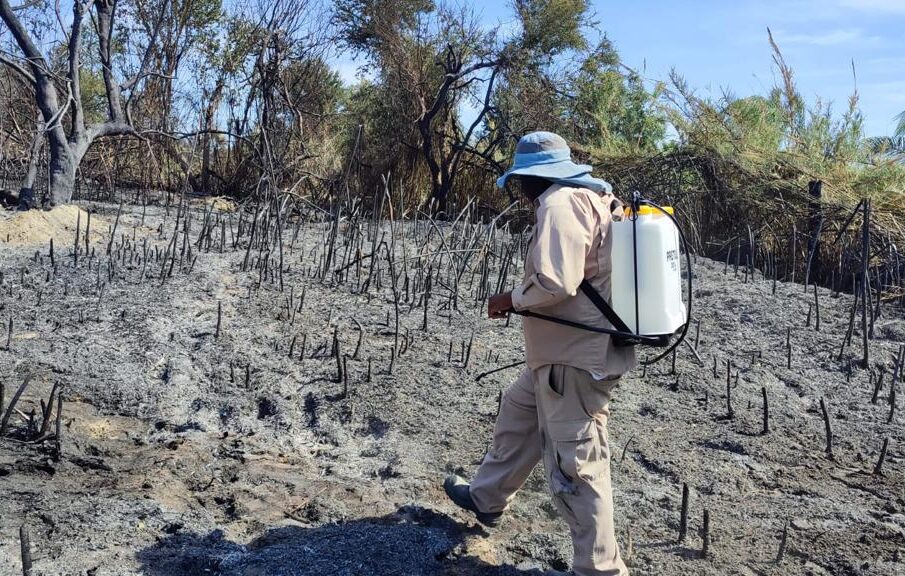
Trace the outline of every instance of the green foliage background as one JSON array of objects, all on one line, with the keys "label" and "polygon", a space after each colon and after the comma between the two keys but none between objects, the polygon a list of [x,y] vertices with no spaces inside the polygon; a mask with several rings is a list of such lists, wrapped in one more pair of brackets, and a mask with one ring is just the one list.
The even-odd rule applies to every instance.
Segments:
[{"label": "green foliage background", "polygon": [[[493,187],[496,177],[506,168],[518,137],[534,129],[558,132],[570,142],[576,160],[589,163],[626,198],[634,189],[674,205],[694,225],[694,242],[701,251],[718,253],[751,229],[779,241],[795,227],[806,228],[809,209],[808,182],[821,180],[830,231],[862,198],[871,198],[878,228],[898,242],[905,240],[905,111],[895,136],[876,138],[865,134],[856,92],[837,114],[829,101],[806,102],[797,89],[794,73],[769,35],[778,82],[765,94],[700,98],[677,71],[670,78],[651,79],[627,66],[584,0],[513,0],[511,7],[517,26],[505,33],[487,28],[467,5],[439,0],[339,0],[323,5],[307,0],[270,0],[253,5],[208,0],[122,1],[115,42],[120,74],[126,78],[147,54],[158,73],[143,79],[129,96],[129,111],[141,139],[124,137],[97,142],[83,164],[81,175],[97,181],[175,190],[188,183],[195,193],[243,197],[260,192],[262,181],[325,207],[352,199],[368,207],[387,181],[409,211],[436,209],[438,178],[431,164],[451,168],[447,216],[475,198],[488,217],[508,206],[510,198]],[[31,149],[28,128],[34,124],[35,110],[28,91],[6,68],[0,68],[4,105],[0,110],[0,128],[7,165],[25,166]],[[107,105],[93,30],[82,38],[82,100],[89,121],[103,121]],[[27,12],[28,22],[53,49],[50,58],[56,70],[65,70],[67,43],[44,38],[55,22],[51,3],[39,3]],[[355,56],[362,66],[358,81],[346,85],[329,63],[339,49]],[[420,123],[432,109],[428,146]],[[452,72],[464,72],[443,93],[439,89]],[[473,131],[466,110],[482,111]]]}]

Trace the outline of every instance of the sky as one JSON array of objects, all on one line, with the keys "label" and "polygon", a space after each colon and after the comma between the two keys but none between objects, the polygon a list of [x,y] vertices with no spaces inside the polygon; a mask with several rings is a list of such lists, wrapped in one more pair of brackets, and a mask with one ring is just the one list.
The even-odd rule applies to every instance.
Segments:
[{"label": "sky", "polygon": [[[699,96],[720,96],[725,90],[739,97],[755,94],[766,94],[776,81],[776,73],[766,31],[769,26],[788,64],[793,67],[800,92],[810,104],[818,98],[833,102],[834,110],[841,114],[854,88],[858,89],[866,136],[890,135],[896,126],[895,116],[905,110],[905,0],[591,0],[597,24],[615,44],[625,64],[643,72],[645,79],[666,81],[672,67],[684,77]],[[486,26],[511,30],[517,25],[507,1],[462,0],[471,4]],[[346,80],[354,79],[355,63],[344,56],[337,64]]]}]

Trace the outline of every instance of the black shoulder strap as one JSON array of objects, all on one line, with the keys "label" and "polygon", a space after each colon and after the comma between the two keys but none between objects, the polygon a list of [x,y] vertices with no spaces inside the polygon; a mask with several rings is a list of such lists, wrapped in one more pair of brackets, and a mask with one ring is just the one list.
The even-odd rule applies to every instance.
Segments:
[{"label": "black shoulder strap", "polygon": [[510,310],[509,312],[519,315],[536,318],[580,329],[612,336],[614,344],[618,347],[642,344],[654,346],[667,346],[670,338],[662,336],[643,336],[634,334],[587,280],[583,280],[580,285],[581,289],[612,325],[613,329],[595,327],[527,310],[520,311]]},{"label": "black shoulder strap", "polygon": [[606,318],[616,330],[623,333],[632,334],[633,332],[624,322],[593,286],[589,283],[587,279],[583,279],[580,285],[580,289],[592,302]]}]

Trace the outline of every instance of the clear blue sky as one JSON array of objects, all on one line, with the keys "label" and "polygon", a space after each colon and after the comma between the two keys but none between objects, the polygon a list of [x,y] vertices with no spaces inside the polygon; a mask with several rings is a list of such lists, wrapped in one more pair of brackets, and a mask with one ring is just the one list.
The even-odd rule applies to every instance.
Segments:
[{"label": "clear blue sky", "polygon": [[[851,64],[854,60],[866,135],[888,135],[894,130],[894,116],[905,109],[905,0],[593,0],[593,9],[600,27],[613,40],[625,63],[636,69],[644,68],[646,78],[666,80],[671,67],[676,69],[700,95],[718,95],[725,89],[739,96],[766,93],[774,83],[776,73],[767,36],[769,26],[795,74],[800,91],[810,104],[818,97],[834,102],[834,110],[842,112],[854,86]],[[504,30],[516,25],[507,2],[470,1],[488,26],[501,25]],[[347,62],[340,62],[345,77],[351,77],[354,66]]]}]

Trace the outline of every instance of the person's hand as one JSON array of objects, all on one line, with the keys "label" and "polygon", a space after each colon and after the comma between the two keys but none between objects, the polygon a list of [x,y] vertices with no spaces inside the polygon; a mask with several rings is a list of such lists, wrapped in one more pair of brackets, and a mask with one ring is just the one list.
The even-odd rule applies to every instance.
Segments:
[{"label": "person's hand", "polygon": [[512,294],[511,291],[491,296],[488,301],[488,317],[494,319],[507,318],[507,313],[513,309],[512,298]]}]

